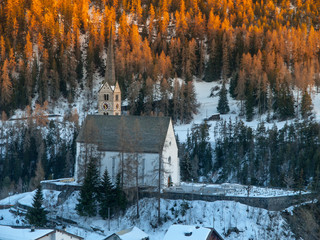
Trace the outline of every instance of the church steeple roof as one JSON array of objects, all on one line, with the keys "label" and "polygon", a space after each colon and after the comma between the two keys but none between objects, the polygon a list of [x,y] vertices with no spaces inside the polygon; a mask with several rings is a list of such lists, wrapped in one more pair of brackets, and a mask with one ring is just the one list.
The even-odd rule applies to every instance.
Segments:
[{"label": "church steeple roof", "polygon": [[113,39],[112,28],[111,26],[109,42],[108,46],[107,55],[106,68],[105,75],[105,79],[104,83],[106,83],[106,82],[111,86],[115,86],[116,79],[115,76],[115,69],[114,58]]}]

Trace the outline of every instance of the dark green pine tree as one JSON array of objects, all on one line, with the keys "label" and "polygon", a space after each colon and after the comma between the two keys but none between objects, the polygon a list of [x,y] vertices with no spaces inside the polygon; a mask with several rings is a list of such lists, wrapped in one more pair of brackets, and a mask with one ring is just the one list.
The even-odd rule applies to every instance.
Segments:
[{"label": "dark green pine tree", "polygon": [[127,199],[125,194],[121,186],[121,176],[119,173],[117,176],[115,192],[115,198],[117,201],[116,208],[117,212],[124,211],[126,209],[127,205]]},{"label": "dark green pine tree", "polygon": [[219,79],[221,75],[222,65],[222,36],[220,35],[211,41],[208,47],[209,49],[209,59],[204,72],[204,81],[209,82],[215,81]]},{"label": "dark green pine tree", "polygon": [[230,110],[228,102],[227,93],[227,92],[224,82],[222,86],[222,87],[219,93],[219,100],[217,109],[220,114],[225,114],[229,112]]},{"label": "dark green pine tree", "polygon": [[312,113],[312,100],[308,92],[305,90],[302,97],[301,104],[301,114],[303,118],[305,118],[309,117]]},{"label": "dark green pine tree", "polygon": [[[187,148],[191,150],[190,158],[191,156],[191,163],[193,167],[193,169],[197,168],[198,170],[197,175],[201,175],[201,176],[205,175],[212,170],[212,150],[210,142],[210,137],[209,135],[210,125],[205,122],[198,125],[193,125],[191,129],[191,148]],[[197,177],[195,173],[195,171],[193,171],[193,178]],[[198,166],[195,166],[196,163],[198,163]]]},{"label": "dark green pine tree", "polygon": [[239,74],[237,70],[236,72],[233,73],[231,77],[229,89],[229,94],[230,92],[231,97],[235,99],[237,96],[236,92],[236,88],[238,83]]},{"label": "dark green pine tree", "polygon": [[287,85],[280,86],[280,88],[276,96],[276,104],[275,104],[277,108],[276,110],[279,115],[280,119],[283,120],[289,119],[294,117],[294,102],[293,95],[290,90],[289,86],[286,84]]},{"label": "dark green pine tree", "polygon": [[254,106],[255,98],[253,92],[252,86],[249,83],[246,90],[246,99],[245,103],[246,113],[246,120],[248,121],[252,121],[254,114]]},{"label": "dark green pine tree", "polygon": [[37,189],[36,193],[33,199],[33,201],[32,208],[29,209],[26,215],[26,217],[29,223],[32,225],[39,227],[43,227],[47,223],[47,219],[46,216],[47,212],[42,206],[43,200],[42,189],[40,184]]},{"label": "dark green pine tree", "polygon": [[181,160],[181,164],[180,171],[181,177],[183,181],[191,181],[192,177],[192,169],[190,157],[189,153],[187,149],[184,149],[185,153],[182,157]]},{"label": "dark green pine tree", "polygon": [[100,187],[100,191],[99,192],[100,194],[99,199],[99,203],[100,207],[99,212],[100,216],[104,218],[105,220],[108,216],[108,208],[110,208],[110,215],[112,215],[115,210],[115,205],[116,201],[115,194],[115,190],[114,186],[111,181],[108,172],[107,168],[104,173]]},{"label": "dark green pine tree", "polygon": [[90,216],[88,217],[96,216],[97,212],[97,201],[98,195],[99,181],[99,177],[96,165],[96,160],[97,159],[91,158],[83,184],[80,191],[80,197],[78,200],[78,204],[76,205],[76,209],[79,215],[84,216]]}]

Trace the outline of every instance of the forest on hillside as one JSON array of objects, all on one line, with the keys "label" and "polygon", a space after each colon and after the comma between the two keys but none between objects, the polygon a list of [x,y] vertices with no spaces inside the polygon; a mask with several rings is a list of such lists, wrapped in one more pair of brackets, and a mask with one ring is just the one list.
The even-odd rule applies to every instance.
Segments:
[{"label": "forest on hillside", "polygon": [[46,114],[46,109],[37,104],[32,114],[28,106],[24,120],[9,121],[4,113],[2,116],[0,131],[0,199],[1,199],[11,194],[25,192],[34,190],[39,184],[41,180],[48,179],[55,179],[67,177],[72,177],[74,174],[74,167],[76,152],[76,138],[79,130],[78,117],[77,111],[65,115],[63,121],[49,120]]},{"label": "forest on hillside", "polygon": [[[114,44],[116,76],[131,114],[171,116],[175,123],[190,122],[198,108],[192,79],[201,79],[208,82],[217,81],[221,82],[219,112],[223,113],[229,111],[225,102],[227,94],[239,101],[239,113],[249,121],[256,115],[268,114],[267,120],[278,119],[283,120],[295,117],[310,118],[312,107],[311,95],[320,88],[320,2],[315,0],[109,0],[4,0],[0,2],[0,110],[2,118],[0,133],[0,185],[4,195],[10,192],[31,190],[43,177],[47,179],[72,176],[75,151],[75,140],[78,130],[78,114],[72,109],[67,109],[64,122],[50,121],[44,116],[59,100],[67,100],[71,105],[82,95],[93,100],[95,80],[104,78],[106,52],[111,35]],[[189,135],[186,143],[180,143],[181,151],[188,154],[181,156],[182,166],[182,176],[184,180],[197,179],[204,175],[206,181],[211,181],[214,173],[219,169],[219,181],[230,181],[268,186],[295,186],[310,185],[312,181],[319,178],[318,135],[312,134],[311,127],[317,134],[319,126],[310,121],[303,125],[295,124],[284,129],[264,129],[261,124],[256,132],[240,123],[221,123],[216,146],[211,146],[208,137],[208,127],[194,126]],[[24,109],[26,118],[33,117],[31,121],[13,123],[7,120],[18,109]],[[273,151],[278,151],[281,155],[273,156]],[[300,135],[294,135],[291,131],[298,131]]]},{"label": "forest on hillside", "polygon": [[[80,90],[92,96],[94,74],[104,76],[106,48],[111,35],[115,38],[116,76],[122,89],[123,97],[128,99],[130,114],[160,114],[172,116],[174,121],[189,122],[197,107],[191,80],[195,77],[209,81],[223,80],[223,83],[230,83],[230,94],[241,102],[241,114],[245,114],[250,121],[255,113],[260,114],[273,110],[275,118],[288,119],[300,110],[294,107],[295,101],[300,107],[303,96],[308,99],[312,91],[311,86],[320,86],[320,36],[319,32],[320,14],[320,2],[313,0],[245,0],[241,1],[229,0],[121,0],[5,0],[0,2],[0,70],[1,74],[0,109],[10,115],[18,108],[24,109],[34,99],[41,105],[47,100],[52,104],[61,97],[72,103],[75,99],[77,91]],[[294,99],[293,88],[298,89],[299,95]],[[177,77],[182,78],[183,82],[173,80]]]},{"label": "forest on hillside", "polygon": [[[318,192],[320,191],[320,123],[308,120],[304,121],[295,121],[291,123],[286,123],[282,128],[278,128],[276,124],[271,128],[267,128],[263,120],[254,128],[245,125],[243,121],[237,120],[221,121],[213,127],[207,121],[200,124],[193,125],[185,143],[179,143],[179,147],[181,174],[182,181],[189,181],[202,179],[202,181],[209,182],[213,181],[218,183],[231,182],[249,185],[262,186],[282,187],[299,190],[309,189]],[[213,132],[215,137],[214,144],[211,145],[210,132]]]}]

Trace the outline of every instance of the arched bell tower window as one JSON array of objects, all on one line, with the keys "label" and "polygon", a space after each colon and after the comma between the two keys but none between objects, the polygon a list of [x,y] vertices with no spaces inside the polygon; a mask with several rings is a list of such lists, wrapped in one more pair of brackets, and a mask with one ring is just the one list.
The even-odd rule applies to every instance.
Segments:
[{"label": "arched bell tower window", "polygon": [[109,100],[109,94],[104,94],[104,100],[107,101]]}]

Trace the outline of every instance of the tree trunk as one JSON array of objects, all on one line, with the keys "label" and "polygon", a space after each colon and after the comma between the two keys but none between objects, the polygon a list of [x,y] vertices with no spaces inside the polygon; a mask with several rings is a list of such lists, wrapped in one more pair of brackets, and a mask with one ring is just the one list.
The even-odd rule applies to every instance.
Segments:
[{"label": "tree trunk", "polygon": [[158,177],[158,224],[162,223],[161,222],[161,218],[160,214],[161,214],[160,208],[161,198],[161,165],[162,155],[160,152],[159,156]]}]

